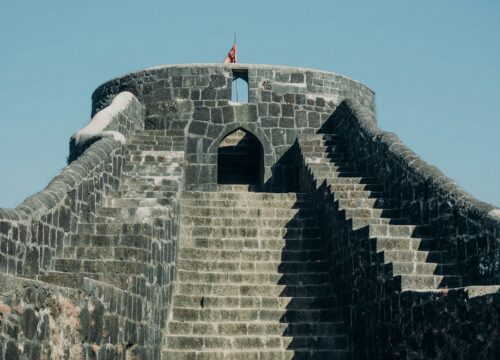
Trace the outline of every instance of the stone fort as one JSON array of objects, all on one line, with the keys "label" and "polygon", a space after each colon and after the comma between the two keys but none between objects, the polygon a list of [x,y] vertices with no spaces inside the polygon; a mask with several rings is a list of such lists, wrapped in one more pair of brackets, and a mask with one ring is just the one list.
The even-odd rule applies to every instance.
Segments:
[{"label": "stone fort", "polygon": [[[0,359],[162,359],[195,360],[340,359],[498,359],[500,355],[500,211],[466,193],[436,168],[425,163],[393,134],[377,128],[374,93],[363,84],[334,73],[303,68],[242,64],[192,64],[154,67],[108,81],[96,89],[92,97],[92,120],[71,138],[68,165],[44,189],[13,209],[0,209]],[[239,92],[248,94],[247,101],[233,101],[234,81],[249,84]]]}]

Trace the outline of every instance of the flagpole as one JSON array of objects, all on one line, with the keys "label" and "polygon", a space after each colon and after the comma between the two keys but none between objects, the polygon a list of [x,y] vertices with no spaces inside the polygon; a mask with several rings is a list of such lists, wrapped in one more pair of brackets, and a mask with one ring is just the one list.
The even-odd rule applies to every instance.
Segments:
[{"label": "flagpole", "polygon": [[[238,81],[236,81],[236,99],[238,103],[239,101],[238,84]],[[237,45],[236,44],[236,31],[234,31],[234,42],[233,46]],[[235,63],[236,61],[236,51],[235,53]]]}]

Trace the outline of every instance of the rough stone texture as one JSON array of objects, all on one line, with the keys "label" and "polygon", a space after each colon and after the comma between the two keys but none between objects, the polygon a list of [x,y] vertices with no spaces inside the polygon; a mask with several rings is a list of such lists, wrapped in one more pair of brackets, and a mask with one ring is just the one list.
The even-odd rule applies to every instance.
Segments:
[{"label": "rough stone texture", "polygon": [[[15,209],[0,209],[0,351],[0,359],[241,359],[302,359],[351,358],[361,359],[496,358],[500,357],[499,314],[500,222],[497,209],[474,199],[400,143],[396,136],[376,128],[374,94],[362,84],[339,75],[316,70],[277,66],[237,64],[162,65],[103,83],[93,94],[93,120],[70,140],[70,164],[41,192],[29,198]],[[248,71],[249,96],[247,104],[230,102],[233,71],[241,77]],[[263,156],[251,156],[249,149],[259,148]],[[257,177],[248,169],[259,167]]]},{"label": "rough stone texture", "polygon": [[[256,136],[262,144],[264,151],[264,177],[265,189],[277,191],[293,191],[297,185],[297,168],[288,152],[299,134],[311,134],[317,131],[320,125],[344,98],[354,99],[372,113],[375,109],[373,92],[360,83],[340,75],[317,70],[277,66],[240,64],[232,65],[214,64],[164,66],[149,69],[112,80],[102,85],[93,94],[93,112],[109,104],[109,99],[119,92],[125,90],[132,92],[146,107],[146,129],[184,130],[186,137],[186,172],[185,187],[189,190],[216,190],[217,180],[217,146],[226,135],[241,127]],[[248,69],[249,93],[248,103],[242,104],[230,102],[233,70]]]},{"label": "rough stone texture", "polygon": [[129,359],[135,357],[137,348],[129,345],[127,330],[128,317],[126,307],[131,296],[124,291],[103,287],[101,283],[85,278],[84,291],[60,287],[37,281],[1,274],[0,283],[2,290],[0,297],[0,358],[8,360],[25,359]]},{"label": "rough stone texture", "polygon": [[[110,138],[94,139],[89,149],[71,147],[70,159],[75,159],[42,191],[28,198],[15,209],[0,209],[0,237],[2,244],[0,248],[0,271],[12,274],[29,275],[35,274],[44,269],[49,269],[53,266],[52,258],[63,251],[63,242],[68,233],[75,230],[78,222],[95,214],[107,195],[119,186],[123,164],[123,152],[120,142]],[[110,125],[122,131],[125,137],[130,129],[138,128],[142,122],[142,105],[136,101],[129,104],[122,113],[116,115]]]},{"label": "rough stone texture", "polygon": [[[500,298],[499,286],[462,287],[471,284],[469,269],[455,255],[452,248],[440,237],[442,233],[434,227],[439,218],[415,219],[404,207],[394,191],[384,180],[391,181],[396,171],[386,167],[384,172],[369,172],[371,168],[360,165],[358,160],[363,158],[351,148],[352,140],[344,133],[333,134],[325,125],[326,134],[302,136],[298,141],[303,166],[301,170],[301,191],[312,192],[319,211],[323,234],[330,255],[331,277],[337,292],[348,330],[354,358],[365,359],[405,358],[410,359],[436,358],[445,359],[451,358],[468,359],[477,353],[482,358],[496,358],[500,353],[500,338],[498,334]],[[478,232],[490,234],[494,243],[499,241],[495,223],[488,220]],[[496,274],[491,273],[479,283],[498,284]],[[390,158],[395,155],[387,150],[376,153],[379,159]],[[347,126],[340,121],[333,123],[340,129],[344,126],[348,135],[354,125]],[[485,252],[497,250],[493,247],[478,250]],[[441,226],[450,228],[450,224],[442,221]],[[427,197],[428,202],[440,201]],[[337,111],[345,111],[344,104]],[[442,206],[439,214],[446,214]],[[340,115],[334,112],[332,119]],[[469,234],[479,236],[469,230]]]},{"label": "rough stone texture", "polygon": [[344,359],[349,358],[345,329],[338,310],[338,305],[328,278],[326,254],[322,250],[323,246],[313,204],[307,194],[283,193],[254,193],[246,191],[247,186],[222,186],[219,192],[184,192],[181,209],[182,217],[177,279],[171,317],[169,321],[163,359],[205,358],[216,359]]},{"label": "rough stone texture", "polygon": [[455,183],[436,168],[427,164],[401,142],[395,134],[381,131],[376,126],[371,115],[359,106],[351,102],[344,102],[323,126],[325,131],[329,128],[344,136],[350,153],[355,162],[356,168],[379,177],[385,189],[398,204],[400,208],[415,224],[429,224],[441,247],[449,251],[461,270],[466,284],[497,284],[500,280],[500,221],[491,214],[495,211],[494,207],[478,200],[458,187]]}]

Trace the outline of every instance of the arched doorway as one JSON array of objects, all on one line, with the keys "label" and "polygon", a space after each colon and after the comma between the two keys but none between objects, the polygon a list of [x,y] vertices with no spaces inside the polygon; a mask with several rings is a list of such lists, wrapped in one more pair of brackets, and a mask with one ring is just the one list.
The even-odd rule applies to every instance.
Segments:
[{"label": "arched doorway", "polygon": [[219,144],[217,162],[217,180],[218,184],[238,184],[261,185],[263,181],[264,170],[263,161],[263,150],[262,145],[255,135],[241,128],[239,128],[227,135]]}]

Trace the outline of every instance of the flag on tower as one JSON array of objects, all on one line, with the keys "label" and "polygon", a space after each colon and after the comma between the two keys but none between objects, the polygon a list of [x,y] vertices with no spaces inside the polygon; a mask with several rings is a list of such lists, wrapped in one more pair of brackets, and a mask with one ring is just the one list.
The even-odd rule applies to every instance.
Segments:
[{"label": "flag on tower", "polygon": [[224,63],[236,63],[237,61],[236,47],[236,43],[234,43],[227,56],[224,61]]},{"label": "flag on tower", "polygon": [[224,63],[236,63],[237,61],[236,39],[236,30],[234,33],[234,38],[233,45],[229,52],[224,61]]}]

